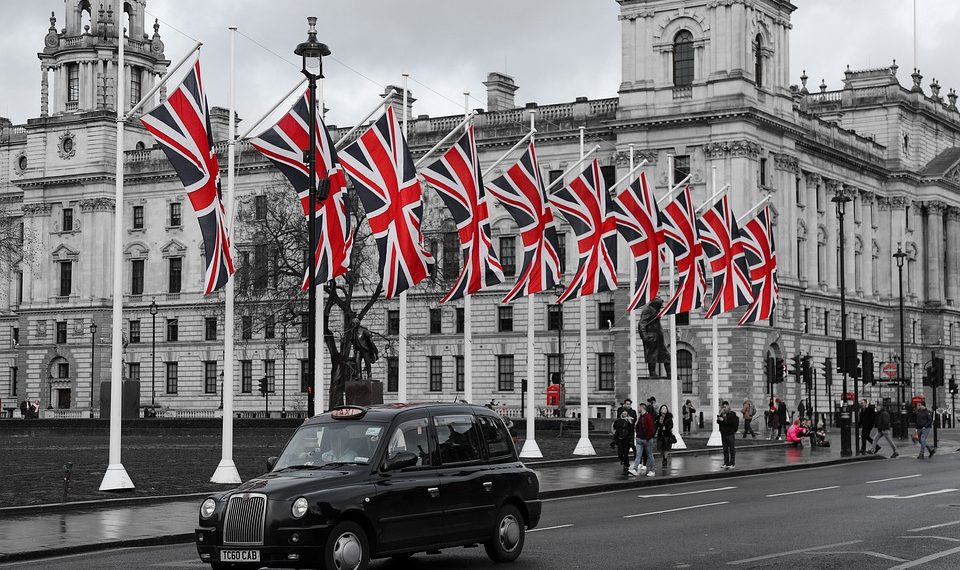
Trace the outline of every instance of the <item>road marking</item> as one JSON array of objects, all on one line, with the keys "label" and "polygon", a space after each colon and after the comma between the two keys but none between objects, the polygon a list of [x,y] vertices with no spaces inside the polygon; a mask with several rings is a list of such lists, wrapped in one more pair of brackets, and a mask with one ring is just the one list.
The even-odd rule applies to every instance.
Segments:
[{"label": "road marking", "polygon": [[736,489],[738,487],[732,486],[725,487],[685,492],[677,493],[669,493],[646,495],[638,495],[638,498],[647,498],[670,497],[690,495]]},{"label": "road marking", "polygon": [[631,518],[649,516],[674,512],[708,507],[721,505],[730,503],[727,500],[722,502],[718,502],[677,508],[652,512],[629,515],[624,516],[623,518]]},{"label": "road marking", "polygon": [[958,553],[960,553],[960,547],[955,548],[932,554],[922,558],[894,567],[888,570],[905,570],[905,569],[923,565],[931,561]]},{"label": "road marking", "polygon": [[814,492],[839,488],[839,486],[830,486],[826,487],[795,491],[781,493],[771,494],[766,495],[767,498],[775,497],[791,495],[807,493]]},{"label": "road marking", "polygon": [[908,530],[907,532],[919,532],[939,528],[960,524],[960,520],[956,521],[948,522],[929,526],[917,528]]},{"label": "road marking", "polygon": [[959,489],[942,489],[940,490],[904,496],[894,495],[888,495],[868,496],[868,498],[877,499],[912,499],[927,496],[955,492]]},{"label": "road marking", "polygon": [[810,554],[829,556],[840,554],[859,554],[871,556],[896,562],[906,562],[906,559],[896,557],[873,551],[844,551],[839,551],[811,552]]},{"label": "road marking", "polygon": [[532,529],[527,531],[527,533],[537,532],[542,531],[558,529],[562,528],[566,528],[574,526],[573,524],[562,524],[564,525],[559,525],[548,527],[544,527]]},{"label": "road marking", "polygon": [[943,540],[951,542],[960,542],[960,538],[946,537],[931,535],[913,535],[909,536],[901,536],[897,538],[910,539],[934,539]]},{"label": "road marking", "polygon": [[921,474],[916,474],[912,475],[898,477],[895,477],[877,480],[867,481],[866,484],[872,484],[886,482],[890,481],[907,479],[914,478],[923,476]]},{"label": "road marking", "polygon": [[738,565],[787,556],[830,548],[844,546],[848,546],[854,544],[862,543],[862,540],[855,540],[846,542],[825,545],[800,549],[767,555],[729,562],[725,563],[728,565]]}]

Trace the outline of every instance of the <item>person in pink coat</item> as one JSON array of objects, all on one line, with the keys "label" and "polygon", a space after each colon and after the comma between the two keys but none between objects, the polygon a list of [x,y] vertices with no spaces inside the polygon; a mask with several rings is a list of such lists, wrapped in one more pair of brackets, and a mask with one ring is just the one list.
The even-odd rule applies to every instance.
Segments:
[{"label": "person in pink coat", "polygon": [[788,443],[792,443],[797,447],[803,447],[802,439],[806,434],[806,430],[800,424],[800,419],[795,419],[792,424],[787,430],[786,439]]}]

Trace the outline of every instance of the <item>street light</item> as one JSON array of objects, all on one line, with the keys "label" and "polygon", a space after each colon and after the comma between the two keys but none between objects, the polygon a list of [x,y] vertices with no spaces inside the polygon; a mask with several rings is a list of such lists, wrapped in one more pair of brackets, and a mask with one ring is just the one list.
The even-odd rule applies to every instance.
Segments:
[{"label": "street light", "polygon": [[158,312],[158,307],[154,298],[149,307],[149,311],[152,317],[152,353],[151,376],[151,408],[155,408],[155,381],[156,343],[156,316]]},{"label": "street light", "polygon": [[309,238],[308,264],[309,270],[308,318],[310,327],[308,339],[308,364],[310,371],[308,397],[308,417],[313,417],[316,381],[314,372],[317,346],[316,331],[316,261],[315,256],[317,236],[313,230],[315,222],[317,199],[325,200],[328,192],[328,180],[324,180],[318,196],[316,154],[316,127],[317,119],[316,112],[317,104],[316,97],[317,79],[322,77],[322,57],[331,53],[327,45],[317,40],[316,17],[308,17],[308,39],[297,46],[294,53],[302,58],[302,73],[308,80],[308,88],[310,112],[309,137],[309,148],[305,155],[305,161],[309,166],[309,222],[308,226]]},{"label": "street light", "polygon": [[95,322],[91,322],[89,329],[91,334],[91,401],[91,417],[95,406],[94,403],[95,367],[95,335],[97,331],[97,326]]},{"label": "street light", "polygon": [[906,414],[903,408],[903,403],[906,399],[905,392],[905,381],[906,359],[904,335],[904,306],[903,283],[903,268],[907,254],[901,249],[901,242],[898,242],[898,249],[894,256],[898,268],[899,298],[900,340],[900,355],[901,359],[898,371],[900,385],[897,391],[897,400],[898,412],[900,415],[900,428],[897,435],[902,438],[905,437],[906,431],[906,423],[905,425]]},{"label": "street light", "polygon": [[285,403],[285,377],[286,365],[287,343],[287,324],[285,321],[281,333],[281,346],[282,358],[281,381],[282,402],[281,413],[281,418],[286,418]]},{"label": "street light", "polygon": [[[560,393],[559,414],[561,418],[565,417],[566,407],[566,397],[564,376],[563,371],[564,361],[564,357],[562,345],[563,321],[563,314],[562,305],[558,300],[557,305],[558,324],[557,328],[558,342],[557,346],[559,365],[559,377]],[[558,282],[554,287],[554,292],[558,297],[563,294],[565,287],[562,282]]]},{"label": "street light", "polygon": [[[845,279],[844,258],[845,254],[844,229],[845,206],[851,199],[840,186],[831,201],[836,204],[836,212],[839,222],[839,247],[840,251],[839,260],[841,316],[841,346],[846,347],[847,333],[845,294]],[[850,425],[850,406],[847,400],[848,387],[847,382],[847,368],[844,362],[843,368],[842,387],[843,394],[841,412],[841,456],[852,456]]]}]

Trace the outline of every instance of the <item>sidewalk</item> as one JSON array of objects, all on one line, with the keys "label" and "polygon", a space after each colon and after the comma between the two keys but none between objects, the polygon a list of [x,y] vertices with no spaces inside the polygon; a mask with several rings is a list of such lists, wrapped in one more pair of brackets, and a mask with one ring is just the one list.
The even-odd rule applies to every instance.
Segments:
[{"label": "sidewalk", "polygon": [[[144,504],[128,503],[121,505],[87,505],[54,511],[0,510],[0,563],[111,548],[192,541],[200,497],[185,499],[181,497],[165,502]],[[812,467],[844,462],[876,459],[872,456],[840,458],[838,440],[834,448],[799,449],[763,446],[745,446],[737,455],[737,471],[721,471],[722,454],[700,451],[693,453],[677,453],[670,459],[668,469],[662,470],[658,457],[656,477],[630,477],[623,474],[615,458],[578,459],[559,464],[555,462],[528,463],[537,473],[540,480],[542,498],[571,496],[619,489]],[[949,453],[958,448],[956,435],[950,434],[949,438],[941,437],[940,448]]]}]

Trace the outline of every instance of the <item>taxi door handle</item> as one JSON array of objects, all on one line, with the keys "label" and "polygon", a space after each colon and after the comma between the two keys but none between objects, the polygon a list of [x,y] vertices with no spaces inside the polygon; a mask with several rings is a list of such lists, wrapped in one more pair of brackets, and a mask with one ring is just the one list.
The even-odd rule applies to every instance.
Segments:
[{"label": "taxi door handle", "polygon": [[439,488],[437,487],[431,487],[427,489],[429,494],[431,495],[431,497],[435,498],[439,496]]},{"label": "taxi door handle", "polygon": [[493,487],[493,483],[491,482],[483,482],[483,487],[485,491],[491,491]]}]

